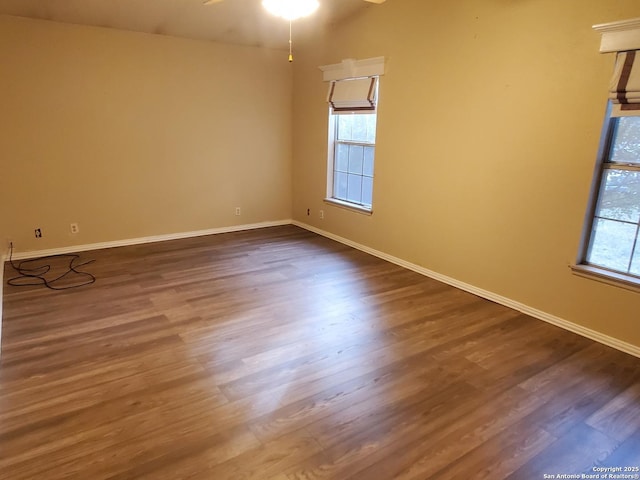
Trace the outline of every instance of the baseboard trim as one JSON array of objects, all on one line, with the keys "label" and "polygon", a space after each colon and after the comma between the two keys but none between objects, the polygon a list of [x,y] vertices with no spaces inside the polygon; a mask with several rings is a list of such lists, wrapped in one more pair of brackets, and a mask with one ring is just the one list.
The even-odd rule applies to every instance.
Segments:
[{"label": "baseboard trim", "polygon": [[[110,248],[143,244],[211,235],[257,229],[292,224],[291,218],[286,220],[272,221],[215,228],[203,230],[176,233],[120,240],[115,241],[86,244],[44,250],[13,253],[13,260],[20,260],[43,257],[54,255],[73,253]],[[7,256],[4,260],[8,260]]]},{"label": "baseboard trim", "polygon": [[349,246],[395,264],[486,299],[505,306],[577,334],[618,350],[640,358],[640,347],[577,324],[497,294],[460,281],[409,262],[342,237],[304,223],[293,220],[293,224],[299,227]]}]

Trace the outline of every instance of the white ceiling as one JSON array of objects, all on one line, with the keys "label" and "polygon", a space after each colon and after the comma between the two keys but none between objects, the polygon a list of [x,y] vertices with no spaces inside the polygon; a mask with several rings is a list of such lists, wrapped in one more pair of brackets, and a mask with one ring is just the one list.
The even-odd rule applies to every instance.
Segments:
[{"label": "white ceiling", "polygon": [[[0,0],[0,14],[50,20],[61,22],[175,36],[228,43],[276,48],[286,48],[288,44],[288,21],[269,15],[262,7],[260,0],[227,0],[211,5],[204,5],[202,0]],[[313,16],[294,21],[293,28],[294,37],[333,23],[339,23],[366,8],[381,8],[360,0],[320,0],[321,7]]]}]

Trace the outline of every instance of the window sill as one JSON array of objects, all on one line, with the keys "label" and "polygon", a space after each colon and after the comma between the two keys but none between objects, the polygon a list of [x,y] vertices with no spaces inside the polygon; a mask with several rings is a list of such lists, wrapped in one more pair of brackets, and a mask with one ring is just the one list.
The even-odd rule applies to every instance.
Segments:
[{"label": "window sill", "polygon": [[614,272],[604,269],[588,265],[571,265],[570,268],[575,275],[594,280],[610,285],[622,288],[636,292],[640,292],[640,279],[627,275]]},{"label": "window sill", "polygon": [[373,215],[373,210],[366,207],[356,205],[351,203],[338,200],[334,198],[324,198],[325,203],[331,204],[336,206],[362,214],[367,215]]}]

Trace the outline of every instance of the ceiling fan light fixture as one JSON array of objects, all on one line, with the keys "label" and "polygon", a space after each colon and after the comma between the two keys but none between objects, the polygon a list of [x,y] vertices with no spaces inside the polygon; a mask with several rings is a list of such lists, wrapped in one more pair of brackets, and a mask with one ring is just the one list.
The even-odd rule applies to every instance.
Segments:
[{"label": "ceiling fan light fixture", "polygon": [[316,0],[262,0],[263,7],[271,14],[285,19],[290,21],[307,16],[315,12],[319,6],[319,2]]}]

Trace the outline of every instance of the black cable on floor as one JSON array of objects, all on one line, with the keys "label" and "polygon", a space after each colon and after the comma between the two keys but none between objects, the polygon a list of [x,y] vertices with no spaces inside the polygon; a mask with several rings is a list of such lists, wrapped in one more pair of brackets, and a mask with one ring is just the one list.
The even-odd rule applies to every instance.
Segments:
[{"label": "black cable on floor", "polygon": [[[93,275],[87,272],[78,271],[78,268],[94,262],[96,260],[91,260],[78,264],[74,265],[75,261],[80,259],[80,256],[76,254],[63,254],[24,260],[15,265],[13,259],[13,243],[10,243],[10,254],[9,261],[14,270],[18,272],[19,276],[9,279],[7,283],[13,286],[24,286],[43,285],[48,288],[54,290],[64,290],[76,288],[94,283],[96,279]],[[45,260],[55,259],[56,258],[67,258],[69,262],[68,270],[61,275],[53,279],[49,280],[45,278],[46,274],[51,271],[51,265],[47,264],[36,267],[28,268],[29,264]],[[59,282],[71,274],[85,279],[76,284],[57,286]]]}]

